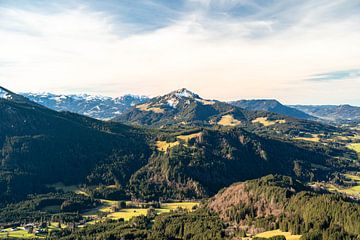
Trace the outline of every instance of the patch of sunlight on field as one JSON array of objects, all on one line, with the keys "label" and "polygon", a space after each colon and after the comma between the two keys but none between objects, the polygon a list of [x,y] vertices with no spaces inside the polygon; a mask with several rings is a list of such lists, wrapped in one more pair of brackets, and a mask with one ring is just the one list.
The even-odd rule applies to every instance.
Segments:
[{"label": "patch of sunlight on field", "polygon": [[357,196],[359,197],[360,195],[360,185],[355,186],[348,188],[341,189],[332,184],[327,184],[326,186],[327,190],[335,192],[338,192],[350,195]]},{"label": "patch of sunlight on field", "polygon": [[186,209],[190,211],[192,211],[192,210],[194,206],[198,206],[200,204],[197,202],[176,202],[172,203],[162,203],[161,206],[162,209],[174,210],[180,208]]},{"label": "patch of sunlight on field", "polygon": [[282,124],[286,123],[286,120],[285,119],[272,121],[270,119],[269,121],[267,117],[259,117],[257,118],[253,120],[252,119],[252,123],[259,123],[263,125],[264,126],[269,126],[279,123],[277,124]]},{"label": "patch of sunlight on field", "polygon": [[269,231],[261,233],[256,235],[256,237],[269,238],[275,236],[281,235],[285,236],[287,240],[300,240],[301,236],[302,235],[293,235],[289,232],[284,232],[280,230],[271,230],[273,231]]},{"label": "patch of sunlight on field", "polygon": [[344,174],[344,176],[352,180],[356,181],[360,181],[360,176],[349,174]]},{"label": "patch of sunlight on field", "polygon": [[30,234],[25,230],[18,230],[12,231],[9,229],[5,229],[8,231],[6,232],[1,232],[0,234],[0,238],[3,239],[29,239],[42,238],[46,238],[43,236],[35,236],[35,234]]},{"label": "patch of sunlight on field", "polygon": [[320,138],[318,134],[312,134],[311,133],[312,137],[296,137],[292,139],[297,140],[301,140],[305,141],[318,142],[320,141]]},{"label": "patch of sunlight on field", "polygon": [[229,114],[223,116],[222,117],[220,120],[217,124],[224,126],[236,126],[241,124],[241,121],[238,120],[233,117],[233,115]]},{"label": "patch of sunlight on field", "polygon": [[352,143],[346,146],[348,147],[348,148],[358,153],[359,155],[360,153],[360,143]]},{"label": "patch of sunlight on field", "polygon": [[112,213],[107,216],[107,218],[114,219],[114,220],[123,218],[126,221],[130,220],[131,218],[143,215],[145,216],[147,215],[147,211],[148,209],[133,208],[129,208],[127,209],[123,209],[117,212]]},{"label": "patch of sunlight on field", "polygon": [[145,103],[147,104],[143,104],[136,106],[136,108],[141,110],[142,111],[151,111],[157,113],[163,113],[164,111],[165,110],[158,107],[151,107],[149,103]]},{"label": "patch of sunlight on field", "polygon": [[168,149],[176,146],[180,144],[178,141],[174,142],[171,142],[169,143],[165,141],[158,141],[157,140],[156,145],[158,151],[166,152],[167,150]]},{"label": "patch of sunlight on field", "polygon": [[[59,226],[59,222],[50,222],[50,226],[49,224],[48,229],[53,230],[58,230],[60,229]],[[62,223],[60,225],[61,225],[61,229],[63,229],[67,228],[68,226],[66,224]]]},{"label": "patch of sunlight on field", "polygon": [[181,135],[177,136],[177,139],[182,140],[186,142],[187,142],[192,139],[196,138],[200,138],[202,135],[202,133],[200,132],[198,133],[197,133],[186,135]]}]

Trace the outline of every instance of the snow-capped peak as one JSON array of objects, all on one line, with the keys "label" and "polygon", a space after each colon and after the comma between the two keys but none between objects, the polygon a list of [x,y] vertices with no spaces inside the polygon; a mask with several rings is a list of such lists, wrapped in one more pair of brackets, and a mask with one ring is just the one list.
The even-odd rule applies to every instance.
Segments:
[{"label": "snow-capped peak", "polygon": [[12,99],[12,95],[11,92],[10,92],[4,88],[2,87],[0,87],[0,98],[5,99]]},{"label": "snow-capped peak", "polygon": [[198,95],[192,92],[185,88],[182,88],[173,92],[175,96],[179,97],[182,98],[180,97],[190,98],[194,98],[201,99]]}]

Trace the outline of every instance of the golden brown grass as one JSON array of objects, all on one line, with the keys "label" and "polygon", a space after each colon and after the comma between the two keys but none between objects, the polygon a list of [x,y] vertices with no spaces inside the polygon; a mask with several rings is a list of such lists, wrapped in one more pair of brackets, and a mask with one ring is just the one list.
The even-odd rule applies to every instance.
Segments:
[{"label": "golden brown grass", "polygon": [[274,230],[270,231],[267,231],[256,235],[256,237],[269,238],[275,236],[281,235],[285,236],[287,240],[300,240],[301,236],[302,235],[293,235],[289,232],[284,232],[280,230]]},{"label": "golden brown grass", "polygon": [[123,218],[126,222],[127,221],[134,217],[141,216],[141,215],[146,216],[147,214],[147,210],[149,209],[132,208],[128,208],[126,209],[121,209],[120,211],[112,213],[107,216],[107,218],[114,219],[119,219]]},{"label": "golden brown grass", "polygon": [[199,133],[195,133],[187,135],[181,135],[177,136],[177,139],[182,140],[186,142],[187,142],[192,139],[196,138],[200,138],[202,135],[202,134],[200,131]]},{"label": "golden brown grass", "polygon": [[200,204],[197,202],[175,202],[171,203],[165,203],[161,204],[161,209],[174,210],[180,208],[186,209],[190,211],[192,211],[192,210],[194,206],[198,206]]},{"label": "golden brown grass", "polygon": [[356,152],[360,155],[360,143],[352,143],[346,146],[348,147],[348,148]]},{"label": "golden brown grass", "polygon": [[298,137],[292,138],[295,140],[311,141],[312,142],[319,142],[320,140],[319,134],[312,134],[311,133],[312,137]]},{"label": "golden brown grass", "polygon": [[174,142],[169,142],[171,143],[164,141],[157,141],[156,144],[157,150],[160,151],[165,152],[170,148],[174,147],[180,144],[178,141]]},{"label": "golden brown grass", "polygon": [[272,121],[267,119],[269,118],[265,117],[259,117],[257,118],[253,120],[252,119],[252,123],[259,123],[263,125],[264,126],[269,126],[279,123],[277,124],[282,124],[286,123],[286,120],[284,119],[276,120]]},{"label": "golden brown grass", "polygon": [[164,111],[165,110],[159,107],[151,107],[149,103],[145,103],[147,104],[143,104],[136,106],[136,108],[141,110],[144,111],[151,111],[157,113],[163,113]]},{"label": "golden brown grass", "polygon": [[222,117],[218,123],[219,125],[226,126],[236,126],[241,124],[241,121],[238,120],[233,117],[233,115],[229,114],[223,116]]},{"label": "golden brown grass", "polygon": [[35,234],[31,234],[29,233],[25,230],[19,230],[11,231],[10,229],[6,229],[6,232],[1,232],[0,235],[0,239],[29,239],[40,238],[42,239],[46,237],[39,236],[35,236]]}]

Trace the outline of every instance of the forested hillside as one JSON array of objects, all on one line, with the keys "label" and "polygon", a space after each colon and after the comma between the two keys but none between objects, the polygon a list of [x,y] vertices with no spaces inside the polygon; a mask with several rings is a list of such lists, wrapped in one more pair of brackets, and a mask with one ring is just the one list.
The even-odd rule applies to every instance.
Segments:
[{"label": "forested hillside", "polygon": [[218,213],[223,220],[233,226],[237,229],[254,234],[267,230],[271,230],[279,228],[285,232],[289,231],[293,234],[299,234],[303,235],[301,239],[356,239],[360,234],[360,205],[352,200],[336,195],[324,192],[318,193],[300,183],[293,178],[275,175],[270,175],[259,179],[235,184],[221,191],[209,201],[208,207]]},{"label": "forested hillside", "polygon": [[[149,151],[143,133],[135,129],[119,124],[106,123],[69,113],[61,113],[42,107],[26,103],[20,103],[10,100],[0,99],[0,145],[1,149],[0,162],[0,202],[22,198],[29,193],[33,193],[46,191],[45,185],[61,181],[65,184],[72,184],[85,182],[87,177],[90,182],[108,182],[112,184],[116,181],[121,185],[125,185],[131,174],[139,168],[146,162]],[[111,173],[111,175],[99,177],[96,168]],[[116,165],[116,171],[110,170]]]}]

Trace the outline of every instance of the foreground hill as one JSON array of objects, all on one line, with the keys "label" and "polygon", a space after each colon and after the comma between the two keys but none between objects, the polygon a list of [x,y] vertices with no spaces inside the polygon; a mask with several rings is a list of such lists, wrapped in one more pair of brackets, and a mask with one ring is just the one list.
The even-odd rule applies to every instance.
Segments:
[{"label": "foreground hill", "polygon": [[249,110],[256,111],[266,111],[280,114],[295,118],[311,120],[315,120],[316,119],[312,116],[306,113],[295,108],[289,107],[282,104],[279,101],[275,100],[255,99],[257,100],[241,100],[229,102],[232,105]]},{"label": "foreground hill", "polygon": [[202,206],[191,212],[180,210],[158,216],[151,214],[135,218],[128,222],[105,221],[98,224],[60,232],[53,235],[53,239],[65,239],[69,240],[82,239],[152,239],[156,240],[175,239],[183,240],[188,239],[255,239],[262,240],[265,238],[257,238],[256,233],[281,228],[275,232],[279,235],[270,239],[286,240],[283,234],[288,236],[292,233],[291,239],[313,240],[317,239],[336,240],[340,239],[357,240],[360,233],[360,207],[358,203],[354,203],[343,197],[330,194],[323,194],[315,192],[289,177],[276,175],[270,175],[259,179],[233,185],[221,191]]},{"label": "foreground hill", "polygon": [[209,201],[208,207],[219,214],[220,218],[232,226],[233,231],[239,230],[254,234],[268,230],[278,229],[279,228],[285,232],[289,231],[293,234],[300,234],[304,236],[300,239],[357,239],[360,234],[360,205],[342,197],[327,193],[317,193],[291,178],[287,177],[270,175],[262,178],[241,183],[234,184],[227,188],[222,190]]},{"label": "foreground hill", "polygon": [[84,115],[94,118],[101,119],[110,119],[115,117],[121,114],[126,111],[133,106],[147,101],[149,99],[143,96],[129,95],[125,95],[121,97],[113,98],[112,97],[94,96],[85,94],[77,95],[63,95],[48,93],[41,94],[31,93],[24,93],[22,95],[35,102],[57,111],[67,111]]},{"label": "foreground hill", "polygon": [[294,105],[290,107],[292,107],[311,115],[326,121],[338,123],[359,122],[360,122],[360,107],[348,105]]}]

